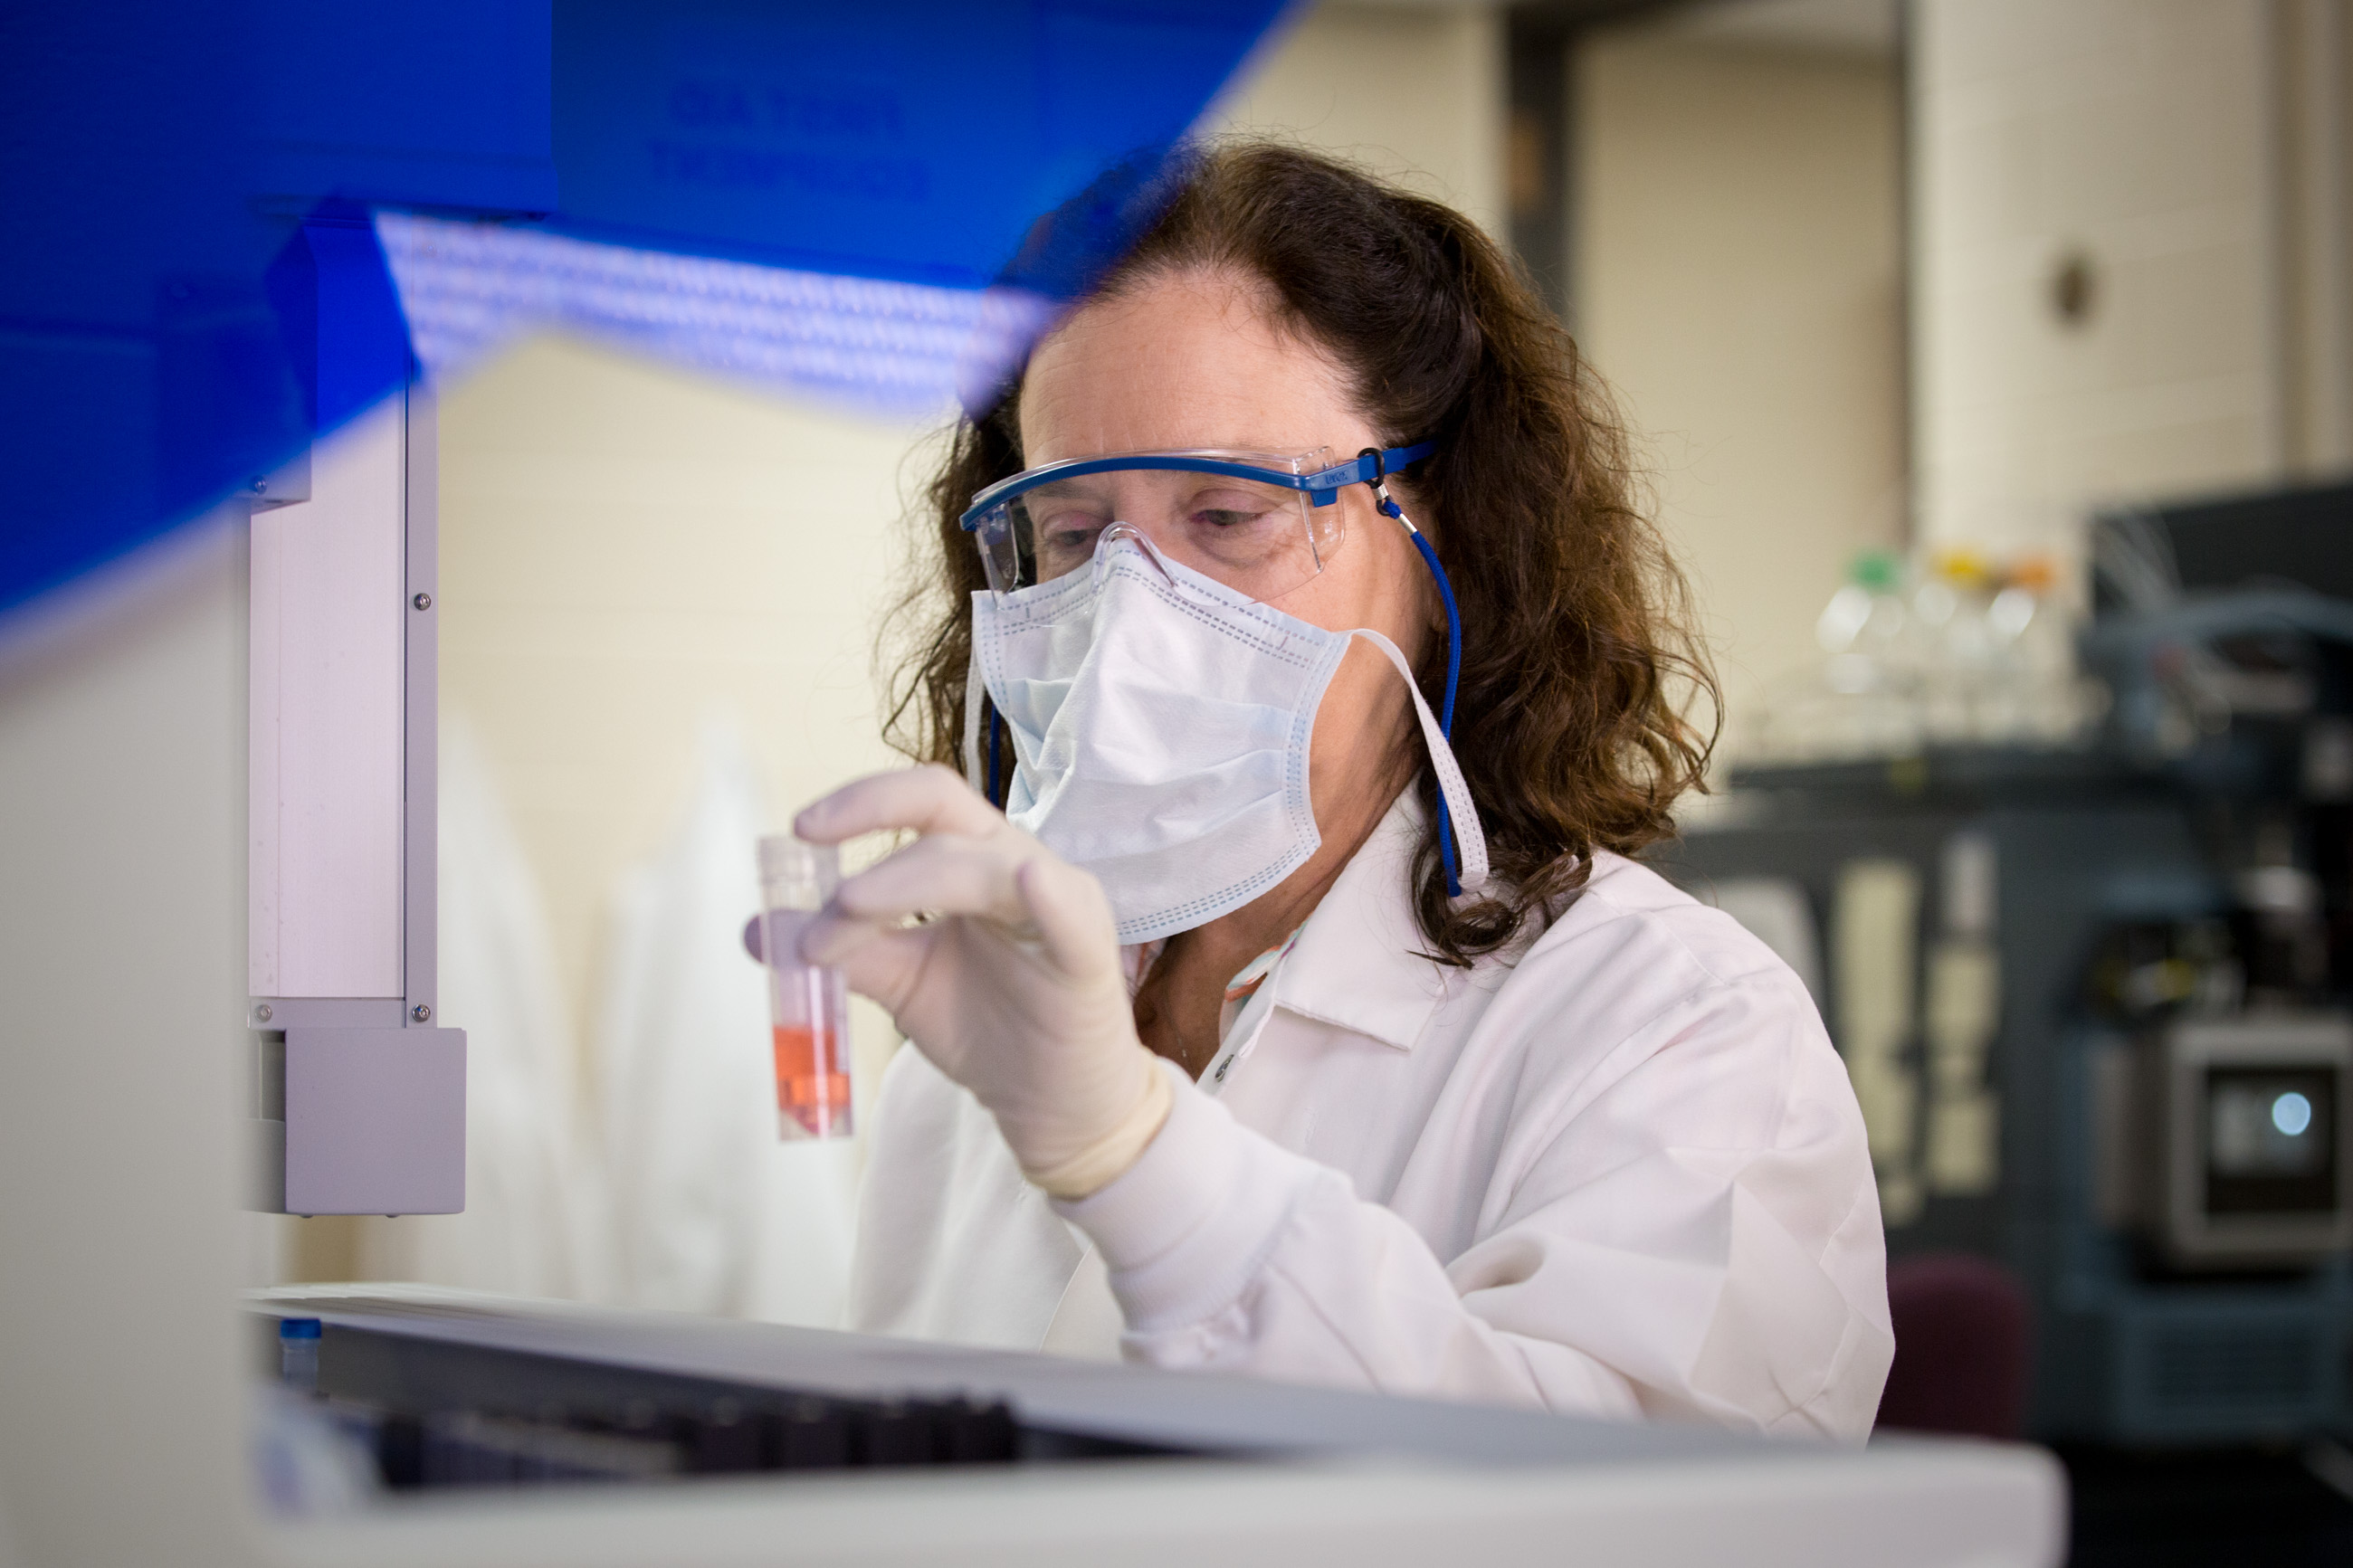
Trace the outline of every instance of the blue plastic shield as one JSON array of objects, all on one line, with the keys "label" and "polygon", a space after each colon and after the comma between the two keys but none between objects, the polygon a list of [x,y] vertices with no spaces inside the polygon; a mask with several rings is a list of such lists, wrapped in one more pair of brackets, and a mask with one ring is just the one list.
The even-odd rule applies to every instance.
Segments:
[{"label": "blue plastic shield", "polygon": [[457,370],[520,331],[552,321],[732,375],[899,413],[986,395],[1047,320],[1149,221],[1168,152],[1277,16],[1274,0],[873,0],[857,6],[700,0],[243,0],[199,8],[164,0],[10,6],[0,29],[0,195],[12,231],[0,254],[0,470],[15,515],[0,534],[0,614],[125,553],[220,501],[414,373]]}]

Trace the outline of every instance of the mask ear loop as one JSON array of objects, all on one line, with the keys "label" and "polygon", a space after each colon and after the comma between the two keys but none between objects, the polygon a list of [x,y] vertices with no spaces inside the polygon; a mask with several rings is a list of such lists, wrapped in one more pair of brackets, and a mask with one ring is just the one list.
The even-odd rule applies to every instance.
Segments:
[{"label": "mask ear loop", "polygon": [[985,695],[976,652],[968,661],[962,744],[962,758],[965,781],[975,790],[982,790],[985,781],[980,760],[980,734],[983,719]]},{"label": "mask ear loop", "polygon": [[[1448,625],[1448,660],[1439,730],[1451,746],[1461,652],[1461,621],[1449,579],[1432,546],[1391,496],[1387,486],[1383,454],[1378,447],[1366,447],[1359,455],[1360,460],[1369,459],[1374,469],[1370,483],[1379,512],[1400,522],[1421,555],[1440,593]],[[1456,838],[1446,797],[1441,790],[1438,802],[1440,846],[1448,897],[1461,896]]]}]

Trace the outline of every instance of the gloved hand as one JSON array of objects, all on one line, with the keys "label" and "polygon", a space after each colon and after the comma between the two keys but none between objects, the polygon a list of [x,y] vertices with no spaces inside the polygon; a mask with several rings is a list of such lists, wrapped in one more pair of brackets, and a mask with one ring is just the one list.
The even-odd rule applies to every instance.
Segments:
[{"label": "gloved hand", "polygon": [[1137,1036],[1109,906],[1098,882],[1012,825],[952,771],[935,765],[865,777],[810,805],[795,820],[794,832],[807,842],[834,843],[875,831],[912,830],[921,837],[872,868],[844,881],[799,940],[803,962],[841,967],[851,988],[882,1004],[912,1043],[990,1110],[1027,1176],[1053,1197],[1088,1196],[1124,1172],[1156,1134],[1173,1101],[1169,1080]]}]

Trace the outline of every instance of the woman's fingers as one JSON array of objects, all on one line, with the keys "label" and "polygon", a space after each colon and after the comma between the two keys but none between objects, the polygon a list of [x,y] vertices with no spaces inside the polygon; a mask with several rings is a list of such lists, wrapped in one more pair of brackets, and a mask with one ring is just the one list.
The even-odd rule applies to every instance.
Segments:
[{"label": "woman's fingers", "polygon": [[812,842],[836,842],[873,831],[914,831],[922,837],[867,870],[840,883],[824,910],[800,932],[797,955],[806,963],[842,968],[851,987],[897,1011],[917,985],[923,963],[944,934],[938,925],[910,931],[903,923],[916,915],[975,918],[1000,928],[999,939],[1011,938],[1008,956],[1036,940],[1044,946],[1044,962],[1073,979],[1119,968],[1116,938],[1107,902],[1094,879],[1047,853],[950,771],[928,766],[861,778],[812,805],[795,820],[795,833]]},{"label": "woman's fingers", "polygon": [[850,916],[829,907],[815,914],[799,931],[791,957],[799,963],[819,966],[836,966],[845,955],[877,934],[903,929],[904,921],[897,919],[868,920]]},{"label": "woman's fingers", "polygon": [[937,764],[874,774],[854,781],[807,806],[794,819],[795,835],[813,843],[837,843],[871,832],[900,830],[984,837],[1006,826],[1003,816],[954,772]]},{"label": "woman's fingers", "polygon": [[839,885],[829,902],[844,915],[860,920],[902,920],[921,913],[976,916],[1012,924],[1026,923],[1026,911],[1012,878],[1019,858],[1008,842],[947,836],[923,837]]},{"label": "woman's fingers", "polygon": [[1107,965],[1116,971],[1119,963],[1116,930],[1107,900],[1096,879],[1078,868],[1042,855],[1021,863],[1013,875],[1019,899],[1051,963],[1065,974],[1074,978],[1088,977]]},{"label": "woman's fingers", "polygon": [[920,929],[884,928],[871,922],[846,922],[836,931],[839,952],[825,962],[841,970],[849,988],[872,999],[895,1016],[904,1013],[936,933]]}]

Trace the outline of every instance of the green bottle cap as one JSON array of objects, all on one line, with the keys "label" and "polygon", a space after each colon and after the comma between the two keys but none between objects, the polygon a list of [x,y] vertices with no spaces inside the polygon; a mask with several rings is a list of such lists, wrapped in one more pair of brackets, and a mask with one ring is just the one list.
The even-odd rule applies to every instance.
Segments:
[{"label": "green bottle cap", "polygon": [[1851,562],[1848,573],[1849,581],[1873,592],[1894,592],[1900,584],[1902,574],[1902,561],[1895,552],[1884,549],[1873,548],[1858,552]]}]

